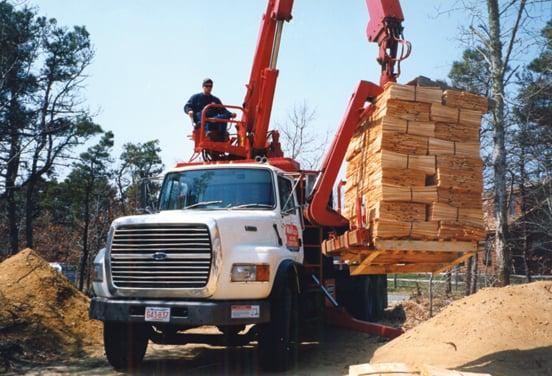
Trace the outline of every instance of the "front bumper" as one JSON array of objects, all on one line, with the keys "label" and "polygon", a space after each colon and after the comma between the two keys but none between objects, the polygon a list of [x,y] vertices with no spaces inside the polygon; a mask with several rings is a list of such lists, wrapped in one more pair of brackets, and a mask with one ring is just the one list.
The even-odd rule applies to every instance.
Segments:
[{"label": "front bumper", "polygon": [[[90,318],[102,321],[137,322],[145,322],[144,312],[146,307],[167,307],[171,308],[170,322],[162,324],[175,324],[188,326],[215,325],[243,325],[270,322],[270,304],[268,300],[210,301],[177,301],[155,300],[118,300],[95,297],[91,302],[89,313]],[[258,306],[258,314],[253,317],[232,317],[232,306]]]}]

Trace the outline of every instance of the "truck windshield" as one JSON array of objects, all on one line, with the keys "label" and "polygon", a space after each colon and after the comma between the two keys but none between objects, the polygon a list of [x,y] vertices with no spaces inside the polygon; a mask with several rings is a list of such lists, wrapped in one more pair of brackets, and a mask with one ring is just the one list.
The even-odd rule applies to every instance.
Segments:
[{"label": "truck windshield", "polygon": [[269,210],[275,208],[274,187],[271,171],[265,169],[241,168],[222,168],[219,169],[193,170],[170,173],[165,177],[160,197],[160,210],[197,209],[224,209],[228,208],[245,209],[260,209]]}]

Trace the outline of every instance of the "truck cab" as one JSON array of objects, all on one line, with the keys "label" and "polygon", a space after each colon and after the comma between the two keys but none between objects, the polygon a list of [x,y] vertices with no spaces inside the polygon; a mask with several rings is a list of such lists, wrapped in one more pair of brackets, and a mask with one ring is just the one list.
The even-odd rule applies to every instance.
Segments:
[{"label": "truck cab", "polygon": [[[300,289],[299,275],[303,261],[303,219],[295,191],[296,183],[291,176],[278,168],[265,163],[225,163],[221,164],[201,164],[176,168],[165,174],[159,198],[158,212],[152,214],[122,217],[114,221],[109,232],[106,247],[99,252],[95,260],[93,288],[96,296],[91,300],[90,317],[104,322],[104,340],[107,358],[115,368],[124,369],[137,365],[143,358],[148,340],[170,342],[170,337],[183,330],[204,325],[215,325],[224,333],[236,334],[248,324],[259,324],[260,348],[265,349],[268,364],[279,360],[271,360],[275,351],[285,358],[290,357],[292,336],[281,329],[289,326]],[[273,339],[280,331],[285,338],[283,342]]]}]

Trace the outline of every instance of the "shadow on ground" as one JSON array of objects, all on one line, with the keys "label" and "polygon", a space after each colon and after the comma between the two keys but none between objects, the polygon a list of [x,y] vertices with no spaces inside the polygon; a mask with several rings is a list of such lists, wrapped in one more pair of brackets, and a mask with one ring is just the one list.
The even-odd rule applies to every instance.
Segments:
[{"label": "shadow on ground", "polygon": [[[143,375],[255,375],[269,374],[262,371],[259,366],[257,349],[255,344],[237,347],[210,346],[199,344],[191,344],[183,346],[163,346],[150,344],[141,370],[132,374]],[[347,375],[349,365],[368,362],[377,348],[385,343],[382,339],[361,333],[329,328],[325,332],[322,343],[303,343],[300,348],[300,360],[296,367],[288,372],[280,375]],[[31,375],[71,374],[88,375],[118,375],[103,358],[82,358],[58,364],[26,369],[24,374]]]},{"label": "shadow on ground", "polygon": [[493,353],[466,364],[457,369],[468,372],[485,373],[489,373],[493,375],[512,376],[539,376],[544,375],[548,376],[552,375],[552,346],[525,350],[512,350]]}]

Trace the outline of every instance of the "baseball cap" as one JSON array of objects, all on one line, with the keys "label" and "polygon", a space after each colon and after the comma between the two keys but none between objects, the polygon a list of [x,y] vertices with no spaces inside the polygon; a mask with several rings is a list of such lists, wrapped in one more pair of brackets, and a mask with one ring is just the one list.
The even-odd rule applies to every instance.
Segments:
[{"label": "baseball cap", "polygon": [[213,83],[212,79],[208,78],[207,78],[203,80],[202,86],[204,86],[209,85],[207,84],[213,85]]}]

